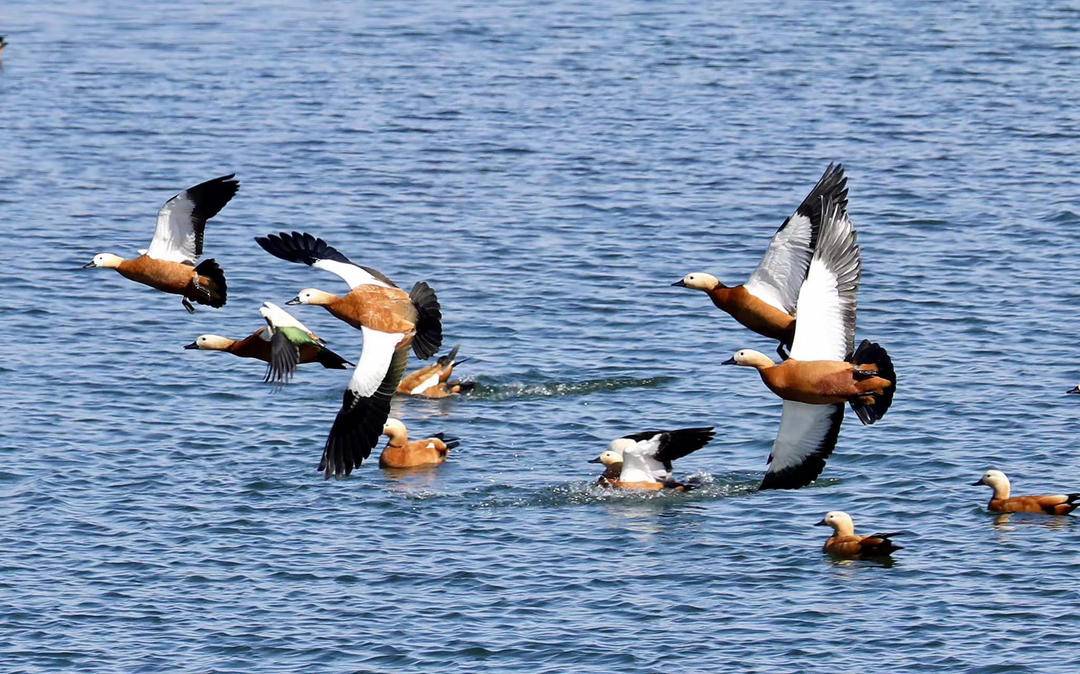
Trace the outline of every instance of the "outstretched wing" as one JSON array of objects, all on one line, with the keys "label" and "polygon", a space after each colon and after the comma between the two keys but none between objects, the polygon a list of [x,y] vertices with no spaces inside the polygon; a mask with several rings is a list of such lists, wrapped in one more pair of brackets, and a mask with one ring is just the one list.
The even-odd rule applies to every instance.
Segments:
[{"label": "outstretched wing", "polygon": [[856,301],[861,272],[861,259],[853,225],[845,212],[834,202],[826,201],[823,205],[822,225],[818,244],[811,261],[810,268],[798,298],[796,327],[790,357],[799,360],[847,360],[853,352],[856,318]]},{"label": "outstretched wing", "polygon": [[299,350],[297,345],[293,344],[281,330],[275,330],[270,340],[271,352],[263,382],[272,382],[279,385],[287,384],[291,379],[299,362]]},{"label": "outstretched wing", "polygon": [[830,200],[846,213],[847,199],[846,179],[842,164],[830,164],[818,182],[791,216],[786,219],[774,235],[762,261],[744,286],[750,293],[774,307],[790,314],[795,314],[800,288],[806,277],[814,250],[817,244],[821,222],[821,205],[824,200]]},{"label": "outstretched wing", "polygon": [[821,473],[835,446],[844,415],[844,404],[824,405],[813,405],[785,399],[777,438],[774,443],[767,470],[760,487],[762,489],[796,489],[813,482]]},{"label": "outstretched wing", "polygon": [[389,414],[391,399],[402,376],[408,359],[409,347],[400,345],[404,335],[399,333],[388,333],[362,328],[364,342],[361,354],[348,387],[344,392],[342,405],[329,433],[319,467],[326,478],[348,475],[366,459],[377,443]]},{"label": "outstretched wing", "polygon": [[167,200],[159,211],[155,234],[145,254],[156,259],[193,264],[202,253],[205,224],[221,210],[237,192],[239,184],[232,173],[193,186]]},{"label": "outstretched wing", "polygon": [[647,431],[630,435],[624,437],[640,443],[655,438],[655,444],[647,451],[646,455],[660,462],[668,472],[672,470],[672,462],[693,452],[707,444],[716,435],[712,427],[701,427],[672,430],[668,431]]},{"label": "outstretched wing", "polygon": [[295,263],[301,263],[336,274],[340,277],[352,288],[363,285],[372,285],[391,288],[397,287],[389,278],[375,269],[353,263],[344,255],[321,239],[310,234],[295,232],[290,233],[284,232],[255,238],[256,242],[266,251],[278,258]]}]

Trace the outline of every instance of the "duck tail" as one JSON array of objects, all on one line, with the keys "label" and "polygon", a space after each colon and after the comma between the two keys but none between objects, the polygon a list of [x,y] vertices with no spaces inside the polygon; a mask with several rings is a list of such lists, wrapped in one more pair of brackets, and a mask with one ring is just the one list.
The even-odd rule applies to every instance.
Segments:
[{"label": "duck tail", "polygon": [[878,344],[867,340],[863,340],[850,358],[851,363],[856,366],[865,365],[873,365],[873,372],[855,373],[856,378],[867,378],[871,376],[876,376],[887,380],[891,384],[879,394],[860,396],[851,400],[850,404],[862,423],[867,425],[872,424],[883,417],[891,405],[896,387],[896,376],[892,362],[886,350]]},{"label": "duck tail", "polygon": [[448,388],[452,389],[456,386],[458,388],[457,393],[462,394],[470,393],[475,389],[477,385],[475,381],[454,381],[447,383]]},{"label": "duck tail", "polygon": [[447,436],[441,432],[435,434],[434,437],[442,441],[446,446],[447,451],[457,448],[460,444],[460,441],[457,437]]},{"label": "duck tail", "polygon": [[226,304],[227,298],[227,282],[223,271],[213,258],[203,261],[193,269],[200,277],[204,277],[208,282],[200,281],[200,287],[204,292],[193,298],[196,302],[213,307],[219,308]]},{"label": "duck tail", "polygon": [[421,281],[415,284],[409,294],[411,300],[417,311],[416,334],[412,343],[412,348],[416,356],[422,360],[426,360],[436,353],[442,344],[441,308],[434,290],[425,282]]},{"label": "duck tail", "polygon": [[345,369],[353,364],[334,352],[327,348],[321,348],[316,357],[317,361],[326,369]]}]

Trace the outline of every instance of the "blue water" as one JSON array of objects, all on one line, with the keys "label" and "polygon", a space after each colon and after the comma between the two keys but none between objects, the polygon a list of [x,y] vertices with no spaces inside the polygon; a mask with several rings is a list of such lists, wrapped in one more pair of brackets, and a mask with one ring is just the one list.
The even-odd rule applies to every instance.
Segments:
[{"label": "blue water", "polygon": [[[1080,526],[1075,518],[993,517],[984,511],[987,489],[967,486],[989,465],[1004,468],[1020,491],[1080,491],[1080,459],[1074,447],[1080,400],[1063,393],[1076,383],[1080,255],[1080,12],[1050,3],[814,3],[488,2],[41,3],[18,0],[0,6],[0,32],[10,41],[0,73],[0,299],[6,337],[0,367],[0,669],[11,671],[838,672],[885,666],[889,671],[1080,672]],[[443,303],[447,341],[474,359],[460,370],[483,385],[473,399],[395,404],[415,435],[444,431],[463,441],[441,469],[396,477],[367,464],[348,480],[324,482],[314,469],[348,373],[305,367],[288,389],[272,395],[258,363],[179,348],[203,332],[243,336],[259,325],[258,303],[287,300],[302,286],[341,290],[337,278],[266,256],[251,238],[280,229],[309,230],[405,285],[426,278]],[[737,284],[756,266],[770,234],[833,159],[845,162],[864,259],[858,332],[887,346],[901,378],[893,408],[880,424],[863,428],[850,413],[822,480],[801,491],[756,493],[781,406],[751,371],[718,367],[737,347],[773,348],[693,293],[668,286],[689,271],[708,271]],[[235,170],[242,190],[207,229],[206,250],[229,274],[229,305],[188,316],[176,300],[107,273],[76,270],[97,251],[129,255],[149,242],[158,205],[178,189]],[[611,495],[593,490],[591,458],[614,436],[647,428],[716,424],[717,440],[677,466],[706,482],[698,493],[665,496]],[[811,525],[832,508],[852,512],[861,531],[910,530],[893,565],[833,562],[819,554],[825,531]],[[359,354],[359,334],[313,307],[298,315],[350,360]]]}]

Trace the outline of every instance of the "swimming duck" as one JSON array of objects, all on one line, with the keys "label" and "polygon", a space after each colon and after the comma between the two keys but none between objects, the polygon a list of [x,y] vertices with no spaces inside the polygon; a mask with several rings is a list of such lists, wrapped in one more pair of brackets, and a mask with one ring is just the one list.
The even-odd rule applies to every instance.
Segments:
[{"label": "swimming duck", "polygon": [[1,55],[8,43],[5,39],[4,36],[0,35],[0,53]]},{"label": "swimming duck", "polygon": [[426,359],[436,352],[442,342],[441,311],[435,292],[424,282],[417,282],[410,293],[405,293],[385,275],[371,268],[355,264],[324,241],[307,233],[283,233],[255,238],[260,246],[273,255],[290,262],[301,263],[336,274],[346,281],[351,289],[347,295],[338,296],[316,289],[303,289],[288,304],[309,304],[321,306],[336,317],[363,332],[363,348],[352,377],[343,395],[343,402],[329,433],[319,467],[326,478],[348,475],[367,458],[378,441],[389,412],[391,399],[404,373],[410,347],[419,358]]},{"label": "swimming duck", "polygon": [[455,367],[469,359],[467,358],[456,359],[460,346],[455,346],[449,353],[439,358],[437,362],[419,369],[405,376],[398,386],[396,393],[406,395],[437,399],[445,398],[472,390],[475,386],[474,382],[449,381]]},{"label": "swimming duck", "polygon": [[588,462],[604,464],[605,472],[598,480],[597,485],[626,489],[649,490],[672,489],[685,492],[693,486],[675,481],[672,475],[672,462],[693,452],[707,444],[715,435],[712,427],[700,427],[666,431],[652,430],[620,437],[612,441],[607,450]]},{"label": "swimming duck", "polygon": [[861,262],[852,224],[838,204],[825,200],[819,242],[798,298],[797,314],[799,318],[789,359],[777,365],[761,352],[743,349],[723,363],[756,368],[768,388],[784,400],[780,426],[761,488],[800,488],[817,478],[834,448],[843,418],[844,402],[849,403],[864,424],[872,424],[886,413],[892,401],[896,379],[891,360],[883,347],[865,340],[853,350],[856,313],[856,296],[861,270]]},{"label": "swimming duck", "polygon": [[1040,513],[1052,515],[1067,515],[1080,506],[1080,493],[1049,495],[1038,495],[1010,497],[1011,489],[1010,481],[1002,471],[992,469],[986,471],[982,477],[972,485],[987,485],[993,489],[993,494],[988,504],[989,510],[996,512],[1013,512]]},{"label": "swimming duck", "polygon": [[728,313],[741,324],[757,333],[780,342],[779,353],[784,358],[794,339],[796,306],[800,288],[807,275],[811,259],[819,237],[823,200],[829,200],[843,212],[847,207],[847,188],[843,165],[830,163],[821,178],[792,215],[785,220],[772,238],[762,261],[745,284],[731,287],[726,286],[711,274],[696,272],[688,274],[671,285],[705,291],[717,307]]},{"label": "swimming duck", "polygon": [[1080,385],[1078,385],[1067,391],[1068,394],[1080,394]]},{"label": "swimming duck", "polygon": [[181,295],[184,308],[190,313],[195,312],[191,301],[217,308],[226,304],[227,288],[224,274],[214,259],[207,259],[196,265],[196,260],[202,255],[205,224],[228,203],[238,190],[239,183],[232,174],[210,180],[189,188],[167,200],[159,211],[154,236],[148,249],[139,251],[140,256],[128,260],[110,253],[98,254],[82,268],[99,268],[114,269],[125,277],[167,293]]},{"label": "swimming duck", "polygon": [[823,547],[824,552],[838,557],[853,558],[883,557],[903,548],[894,544],[890,539],[904,532],[877,533],[866,536],[855,535],[853,520],[846,512],[834,511],[826,514],[816,525],[833,527],[834,532],[826,541]]},{"label": "swimming duck", "polygon": [[400,469],[436,465],[446,462],[448,451],[459,446],[459,440],[455,438],[445,437],[443,433],[438,433],[429,438],[409,442],[407,427],[398,419],[388,418],[383,427],[382,433],[389,439],[379,458],[380,467]]}]

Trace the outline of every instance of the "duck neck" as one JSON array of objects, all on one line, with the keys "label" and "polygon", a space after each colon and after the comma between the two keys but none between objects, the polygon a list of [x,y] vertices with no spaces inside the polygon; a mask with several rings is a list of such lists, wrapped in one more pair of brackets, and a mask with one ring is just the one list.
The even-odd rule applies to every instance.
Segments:
[{"label": "duck neck", "polygon": [[834,537],[845,537],[854,535],[854,526],[848,523],[844,522],[837,525],[834,532]]},{"label": "duck neck", "polygon": [[729,306],[732,300],[732,296],[734,289],[726,286],[721,282],[717,280],[715,285],[705,291],[713,302],[718,308],[725,309]]},{"label": "duck neck", "polygon": [[389,440],[388,442],[388,446],[403,447],[408,444],[408,437],[407,430],[392,428],[385,432]]},{"label": "duck neck", "polygon": [[1011,488],[1009,483],[998,483],[993,486],[993,495],[991,500],[1002,500],[1010,498]]}]

